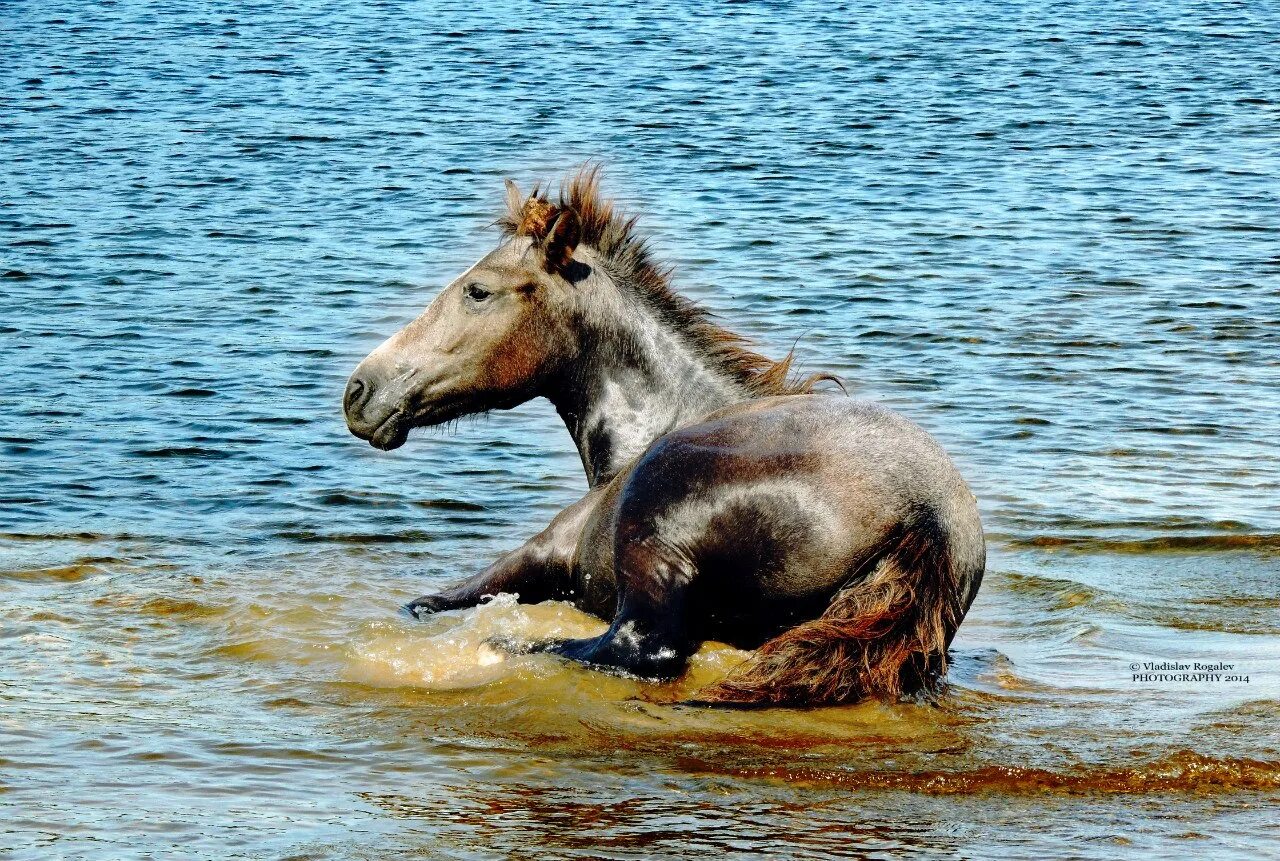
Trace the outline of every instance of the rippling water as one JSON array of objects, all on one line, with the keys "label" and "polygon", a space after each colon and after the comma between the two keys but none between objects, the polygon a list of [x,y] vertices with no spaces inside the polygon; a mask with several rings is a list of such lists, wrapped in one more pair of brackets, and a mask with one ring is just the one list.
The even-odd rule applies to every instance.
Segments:
[{"label": "rippling water", "polygon": [[[1275,851],[1280,685],[1280,128],[1280,13],[1275,4],[930,4],[878,9],[811,4],[664,4],[623,12],[586,4],[372,5],[256,4],[228,12],[201,4],[0,4],[5,59],[0,118],[0,853],[15,858],[228,857],[643,857],[698,854],[1140,859],[1181,852],[1252,859]],[[992,544],[989,578],[956,642],[952,690],[942,707],[868,705],[815,711],[707,712],[669,704],[741,657],[723,646],[703,649],[687,681],[655,687],[566,667],[545,656],[504,657],[482,646],[492,632],[588,632],[602,624],[562,606],[494,604],[414,624],[392,613],[398,603],[476,570],[580,494],[586,485],[568,437],[545,402],[417,438],[388,455],[347,436],[338,403],[353,364],[495,241],[502,177],[552,179],[590,156],[610,164],[607,184],[639,212],[684,288],[776,356],[794,343],[805,367],[840,372],[856,393],[898,407],[944,440],[979,495]],[[1130,666],[1158,662],[1228,662],[1249,682],[1133,682]]]}]

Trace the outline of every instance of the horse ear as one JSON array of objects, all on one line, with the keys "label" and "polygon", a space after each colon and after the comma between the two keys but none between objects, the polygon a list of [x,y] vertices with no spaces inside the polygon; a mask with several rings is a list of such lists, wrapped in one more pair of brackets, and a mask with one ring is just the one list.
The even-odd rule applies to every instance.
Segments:
[{"label": "horse ear", "polygon": [[581,238],[581,227],[577,215],[571,210],[566,209],[559,212],[548,230],[542,246],[545,270],[552,274],[562,274],[572,261],[572,256]]},{"label": "horse ear", "polygon": [[524,203],[524,197],[515,182],[509,178],[504,180],[506,192],[506,204],[508,211],[513,218],[518,218]]}]

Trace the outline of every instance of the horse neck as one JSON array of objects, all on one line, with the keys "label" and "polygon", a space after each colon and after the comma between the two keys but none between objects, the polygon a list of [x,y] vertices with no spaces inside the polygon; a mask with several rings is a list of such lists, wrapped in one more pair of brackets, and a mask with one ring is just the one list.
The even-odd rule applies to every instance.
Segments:
[{"label": "horse neck", "polygon": [[750,398],[748,390],[697,350],[686,337],[658,319],[652,311],[641,304],[604,325],[593,326],[573,371],[548,394],[575,442],[592,488],[606,482],[643,453],[652,441],[715,410]]}]

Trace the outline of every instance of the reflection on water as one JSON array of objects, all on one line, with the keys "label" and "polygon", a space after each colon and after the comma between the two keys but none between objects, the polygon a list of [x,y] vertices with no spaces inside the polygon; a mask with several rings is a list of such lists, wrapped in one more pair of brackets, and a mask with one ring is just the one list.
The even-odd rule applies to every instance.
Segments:
[{"label": "reflection on water", "polygon": [[[351,15],[307,4],[214,13],[122,3],[6,9],[11,75],[0,93],[0,345],[0,854],[17,858],[244,857],[329,858],[726,856],[1148,858],[1183,852],[1242,860],[1273,854],[1280,755],[1273,726],[1280,699],[1280,452],[1280,334],[1274,13],[1260,6],[1128,10],[1090,3],[1009,12],[975,2],[901,11],[692,4],[629,12],[490,4],[482,12],[385,4]],[[590,156],[610,161],[609,183],[638,207],[683,287],[776,356],[797,343],[800,364],[844,374],[855,393],[894,405],[938,435],[972,480],[991,536],[990,574],[956,644],[950,691],[942,702],[807,710],[704,710],[681,702],[743,657],[725,646],[705,646],[685,680],[656,686],[494,648],[489,641],[589,635],[603,624],[558,603],[523,607],[506,598],[418,623],[394,614],[399,603],[475,571],[582,493],[581,465],[545,403],[419,435],[390,455],[348,437],[338,407],[353,364],[493,242],[503,175],[546,179]],[[1145,664],[1231,664],[1219,679],[1135,681]]]}]

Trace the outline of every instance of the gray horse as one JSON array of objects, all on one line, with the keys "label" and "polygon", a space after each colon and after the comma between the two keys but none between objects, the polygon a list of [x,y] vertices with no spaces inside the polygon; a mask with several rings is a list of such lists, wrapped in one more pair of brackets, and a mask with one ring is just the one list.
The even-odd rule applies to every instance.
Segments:
[{"label": "gray horse", "polygon": [[776,364],[747,349],[744,340],[712,323],[704,311],[672,291],[668,272],[655,266],[633,223],[599,196],[596,170],[585,170],[567,181],[555,201],[535,188],[527,198],[509,181],[502,243],[441,291],[423,314],[361,361],[347,385],[343,404],[351,432],[382,450],[401,446],[411,429],[544,397],[555,405],[578,449],[592,489],[530,540],[466,582],[406,605],[414,616],[477,605],[487,594],[516,593],[523,602],[563,600],[612,623],[601,636],[529,645],[600,669],[656,679],[677,677],[701,642],[713,639],[756,651],[752,658],[696,698],[713,703],[811,705],[932,691],[947,669],[947,647],[979,588],[985,566],[985,544],[974,497],[944,451],[919,427],[884,408],[813,390],[822,377],[789,380],[790,356]]}]

